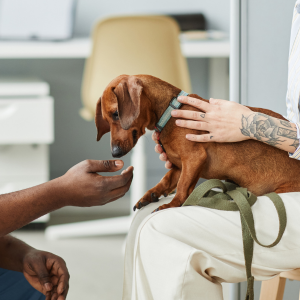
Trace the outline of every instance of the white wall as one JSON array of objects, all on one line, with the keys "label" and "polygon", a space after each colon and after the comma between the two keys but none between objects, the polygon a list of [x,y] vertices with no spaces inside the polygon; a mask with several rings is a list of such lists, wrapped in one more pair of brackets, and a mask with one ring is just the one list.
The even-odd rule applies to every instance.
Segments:
[{"label": "white wall", "polygon": [[285,99],[287,87],[288,56],[289,52],[289,43],[292,17],[295,0],[266,0],[262,1],[258,0],[249,0],[248,5],[248,70],[247,74],[248,78],[248,85],[247,102],[250,106],[267,108],[282,114],[286,114],[286,106]]}]

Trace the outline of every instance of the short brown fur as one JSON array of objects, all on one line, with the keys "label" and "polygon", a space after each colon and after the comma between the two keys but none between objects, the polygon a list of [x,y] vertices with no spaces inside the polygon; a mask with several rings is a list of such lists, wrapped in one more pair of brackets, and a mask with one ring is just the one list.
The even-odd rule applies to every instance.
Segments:
[{"label": "short brown fur", "polygon": [[[177,192],[170,204],[162,205],[159,209],[181,206],[194,188],[199,178],[229,180],[247,189],[258,196],[273,192],[279,193],[300,191],[300,183],[299,179],[300,169],[300,161],[289,158],[288,153],[276,148],[255,140],[249,140],[233,143],[217,143],[213,142],[199,143],[189,141],[184,137],[188,133],[195,133],[200,134],[205,132],[182,128],[175,125],[176,118],[171,118],[161,133],[160,139],[173,166],[155,187],[149,190],[135,206],[139,208],[157,200],[161,195],[168,194],[177,188]],[[137,139],[145,133],[145,129],[154,130],[155,125],[167,107],[171,99],[179,94],[180,89],[155,77],[148,75],[139,75],[133,76],[121,75],[110,83],[97,103],[96,124],[98,131],[98,141],[110,128],[111,134],[111,146],[121,148],[119,157],[129,152],[134,146]],[[122,101],[128,102],[128,97],[124,100],[119,94],[114,92],[115,88],[120,89],[120,85],[124,87],[129,86],[128,92],[134,100],[132,105],[136,105],[136,90],[141,91],[138,114],[134,111],[134,117],[128,115],[122,116],[123,120],[114,120],[112,114],[122,108]],[[272,111],[260,108],[248,107],[255,112],[260,112],[281,119],[285,120],[282,116]],[[182,110],[201,111],[188,105],[183,105]],[[122,128],[121,123],[124,123],[124,118],[130,119],[130,126],[126,123],[127,129]],[[194,94],[189,95],[204,101],[208,101]]]}]

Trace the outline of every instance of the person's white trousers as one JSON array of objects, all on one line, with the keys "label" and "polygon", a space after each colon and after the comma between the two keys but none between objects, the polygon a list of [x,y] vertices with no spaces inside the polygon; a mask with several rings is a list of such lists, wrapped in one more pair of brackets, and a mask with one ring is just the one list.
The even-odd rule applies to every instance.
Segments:
[{"label": "person's white trousers", "polygon": [[[240,216],[239,212],[230,212],[198,207],[182,207],[169,209],[150,214],[157,207],[172,200],[168,197],[141,209],[135,216],[127,239],[124,276],[123,300],[173,300],[177,299],[218,300],[223,299],[221,282],[237,283],[246,280]],[[300,193],[280,194],[284,202],[287,213],[287,227],[280,243],[272,248],[264,248],[255,243],[252,270],[255,280],[266,280],[283,271],[300,268]],[[257,235],[259,240],[264,244],[269,244],[275,240],[277,236],[279,225],[277,213],[273,203],[266,197],[259,197],[257,201],[252,207]]]}]

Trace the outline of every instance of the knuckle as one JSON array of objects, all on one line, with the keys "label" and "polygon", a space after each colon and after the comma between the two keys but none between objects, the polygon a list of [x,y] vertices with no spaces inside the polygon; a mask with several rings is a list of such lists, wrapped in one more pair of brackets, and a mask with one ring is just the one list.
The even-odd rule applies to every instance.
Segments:
[{"label": "knuckle", "polygon": [[210,140],[210,136],[209,135],[205,135],[204,137],[204,141],[207,142]]},{"label": "knuckle", "polygon": [[101,161],[104,168],[108,170],[111,168],[111,162],[108,160],[103,160]]},{"label": "knuckle", "polygon": [[104,189],[107,185],[107,179],[105,177],[101,177],[101,180],[97,181],[97,186],[100,190]]},{"label": "knuckle", "polygon": [[91,160],[88,159],[84,161],[84,163],[86,167],[90,167],[91,165]]}]

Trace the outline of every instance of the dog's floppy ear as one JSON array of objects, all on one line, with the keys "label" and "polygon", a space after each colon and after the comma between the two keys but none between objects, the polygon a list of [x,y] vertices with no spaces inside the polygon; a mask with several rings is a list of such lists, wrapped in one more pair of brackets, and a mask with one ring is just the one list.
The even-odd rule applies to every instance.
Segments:
[{"label": "dog's floppy ear", "polygon": [[105,120],[103,119],[101,105],[101,96],[97,103],[96,108],[95,122],[97,129],[97,141],[99,141],[104,134],[110,131],[110,127],[109,123]]},{"label": "dog's floppy ear", "polygon": [[140,97],[143,89],[141,80],[134,76],[129,76],[128,78],[124,79],[118,84],[114,90],[115,95],[117,96],[119,117],[122,128],[126,130],[130,128],[135,119],[136,120],[140,113]]}]

